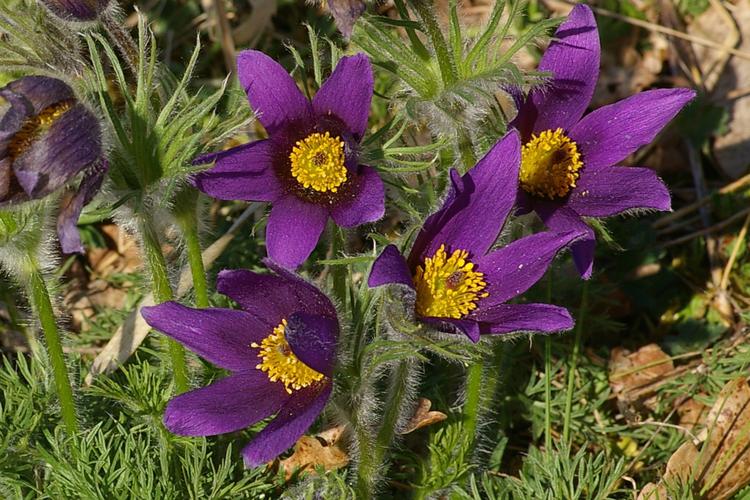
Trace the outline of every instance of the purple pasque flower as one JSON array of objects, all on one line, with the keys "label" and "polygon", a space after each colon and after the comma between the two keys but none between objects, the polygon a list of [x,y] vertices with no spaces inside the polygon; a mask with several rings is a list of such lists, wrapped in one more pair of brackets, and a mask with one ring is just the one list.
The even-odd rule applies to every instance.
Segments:
[{"label": "purple pasque flower", "polygon": [[209,385],[174,397],[167,406],[163,423],[174,434],[190,436],[207,436],[234,432],[252,425],[275,414],[276,416],[242,451],[246,466],[253,467],[273,459],[293,445],[322,411],[331,394],[339,325],[334,306],[322,292],[296,275],[269,263],[278,274],[268,275],[242,270],[225,270],[218,275],[217,290],[241,305],[241,310],[215,308],[195,309],[171,302],[143,309],[142,315],[149,325],[175,339],[197,354],[232,374]]},{"label": "purple pasque flower", "polygon": [[566,309],[548,304],[507,304],[509,300],[524,292],[542,277],[558,252],[581,235],[576,230],[563,233],[544,232],[522,238],[496,250],[491,249],[514,205],[516,194],[513,188],[517,183],[520,158],[520,141],[517,133],[512,131],[497,143],[478,164],[463,176],[451,169],[451,189],[442,207],[426,220],[407,258],[403,257],[394,245],[388,245],[373,264],[368,283],[370,287],[392,284],[404,285],[415,292],[415,312],[418,319],[443,331],[462,331],[475,343],[484,334],[501,334],[519,331],[555,332],[571,328],[574,322]]},{"label": "purple pasque flower", "polygon": [[280,65],[262,52],[249,50],[239,54],[238,61],[239,79],[258,118],[268,132],[269,138],[196,159],[196,164],[216,160],[214,167],[195,176],[195,184],[200,190],[218,199],[231,200],[270,201],[273,205],[268,222],[266,236],[269,257],[274,261],[289,268],[295,268],[307,258],[315,247],[329,216],[340,226],[352,227],[377,220],[384,215],[384,186],[375,169],[358,164],[358,148],[366,130],[373,89],[373,76],[369,60],[362,54],[342,58],[329,78],[310,102],[300,91],[295,82]]},{"label": "purple pasque flower", "polygon": [[54,15],[66,21],[83,22],[96,20],[103,11],[108,7],[110,0],[41,0],[41,3],[45,5]]},{"label": "purple pasque flower", "polygon": [[596,235],[581,217],[606,217],[637,209],[671,210],[669,190],[650,168],[615,166],[643,145],[648,144],[696,94],[690,89],[660,89],[643,92],[583,116],[592,98],[599,73],[600,47],[597,26],[591,9],[583,4],[577,4],[557,31],[552,42],[542,57],[538,70],[552,73],[553,78],[549,87],[532,93],[520,104],[518,116],[512,125],[520,131],[523,144],[518,203],[522,211],[535,211],[549,228],[555,231],[584,231],[586,236],[572,246],[573,257],[579,271],[585,279],[591,276]]},{"label": "purple pasque flower", "polygon": [[346,40],[351,37],[354,25],[357,20],[364,12],[366,8],[366,4],[364,0],[327,0],[327,5],[337,27]]},{"label": "purple pasque flower", "polygon": [[107,164],[103,157],[101,128],[94,114],[78,100],[70,86],[58,79],[41,76],[27,76],[14,81],[0,89],[0,208],[43,198],[59,190],[81,174],[86,173],[75,195],[66,198],[60,211],[57,224],[62,248],[65,253],[81,252],[82,248],[76,224],[83,207],[99,189],[104,178]]}]

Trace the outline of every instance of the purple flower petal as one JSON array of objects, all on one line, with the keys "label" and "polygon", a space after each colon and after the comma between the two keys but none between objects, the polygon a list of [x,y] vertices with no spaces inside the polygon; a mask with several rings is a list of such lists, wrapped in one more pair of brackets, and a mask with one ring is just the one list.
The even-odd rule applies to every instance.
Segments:
[{"label": "purple flower petal", "polygon": [[358,174],[352,178],[352,182],[357,183],[351,187],[351,198],[334,206],[331,211],[331,215],[336,224],[343,227],[354,227],[366,223],[375,221],[383,217],[385,210],[385,196],[383,183],[379,175],[373,168],[366,166],[360,166]]},{"label": "purple flower petal", "polygon": [[167,302],[156,306],[142,308],[142,316],[149,325],[176,340],[192,351],[219,367],[235,371],[243,371],[253,368],[257,363],[256,352],[249,346],[254,342],[260,342],[271,333],[266,325],[245,311],[216,308],[193,309],[174,302]]},{"label": "purple flower petal", "polygon": [[482,323],[482,334],[501,334],[524,331],[549,333],[567,330],[573,328],[574,322],[567,309],[557,306],[546,304],[498,304],[491,307],[480,308],[471,317]]},{"label": "purple flower petal", "polygon": [[278,382],[270,382],[266,373],[256,369],[251,369],[219,380],[208,386],[176,396],[169,403],[164,414],[164,423],[168,430],[174,434],[190,436],[207,436],[233,432],[247,427],[268,417],[280,409],[289,398],[282,383]]},{"label": "purple flower petal", "polygon": [[0,90],[0,95],[10,103],[14,107],[19,104],[18,101],[11,99],[11,94],[21,96],[25,101],[27,115],[38,114],[47,108],[63,101],[75,99],[75,95],[71,87],[64,82],[55,78],[40,76],[27,76],[11,82]]},{"label": "purple flower petal", "polygon": [[567,207],[551,202],[544,202],[536,201],[534,209],[549,229],[559,233],[572,231],[581,233],[582,237],[571,246],[571,252],[576,266],[583,279],[589,279],[592,273],[595,245],[595,233],[581,218],[579,214]]},{"label": "purple flower petal", "polygon": [[321,207],[301,200],[294,196],[288,196],[275,202],[270,213],[266,231],[266,242],[269,257],[274,261],[290,269],[294,269],[307,259],[314,249],[326,224],[328,213]]},{"label": "purple flower petal", "polygon": [[373,77],[372,70],[369,60],[365,54],[360,53],[354,56],[342,58],[331,75],[323,84],[312,100],[312,105],[316,114],[322,117],[332,114],[345,123],[354,136],[357,142],[361,140],[366,131],[373,91]]},{"label": "purple flower petal", "polygon": [[615,166],[592,169],[583,169],[576,188],[571,192],[566,205],[580,215],[594,217],[603,217],[615,215],[633,209],[653,209],[668,212],[671,208],[671,199],[668,189],[654,171],[648,168]]},{"label": "purple flower petal", "polygon": [[338,319],[319,315],[299,312],[289,317],[285,335],[294,355],[307,366],[328,377],[332,377],[336,354],[336,348],[339,332]]},{"label": "purple flower petal", "polygon": [[533,93],[531,98],[538,113],[532,132],[540,132],[549,129],[553,130],[559,127],[568,130],[580,119],[590,102],[598,79],[600,58],[600,46],[597,26],[591,9],[585,5],[578,3],[570,13],[566,21],[557,29],[554,39],[545,52],[538,67],[539,71],[552,72],[553,78],[549,87]]},{"label": "purple flower petal", "polygon": [[282,187],[277,178],[273,169],[272,162],[273,147],[271,142],[267,140],[261,140],[220,152],[202,156],[195,160],[195,163],[204,163],[216,160],[215,165],[210,169],[196,175],[193,182],[197,189],[215,198],[225,200],[264,201],[276,201],[282,194]]},{"label": "purple flower petal", "polygon": [[242,451],[246,467],[255,467],[273,459],[291,447],[309,428],[324,408],[330,396],[332,388],[330,383],[320,385],[318,391],[303,389],[293,393],[274,420],[267,425]]},{"label": "purple flower petal", "polygon": [[427,218],[416,240],[408,259],[410,269],[413,269],[427,257],[432,256],[444,243],[452,252],[459,249],[465,250],[476,257],[484,254],[495,241],[503,225],[515,202],[520,160],[520,140],[517,131],[511,131],[503,138],[464,176],[459,177],[455,169],[451,171],[452,188],[441,209]]},{"label": "purple flower petal", "polygon": [[475,320],[471,319],[435,318],[437,317],[421,317],[420,319],[426,323],[431,325],[438,330],[448,333],[455,333],[459,332],[465,334],[474,344],[480,340],[480,326]]},{"label": "purple flower petal", "polygon": [[476,261],[477,270],[483,273],[487,286],[485,290],[489,296],[479,301],[478,310],[500,304],[524,292],[534,284],[544,275],[557,253],[572,242],[581,236],[580,232],[570,231],[565,233],[545,232],[535,234],[515,241],[481,258]]},{"label": "purple flower petal", "polygon": [[335,319],[336,313],[330,299],[311,284],[296,276],[260,274],[245,270],[224,270],[219,273],[217,281],[217,290],[235,301],[245,310],[263,322],[268,328],[272,329],[281,324],[282,320],[288,319],[294,314],[300,312],[325,316]]},{"label": "purple flower petal", "polygon": [[299,121],[306,123],[310,122],[312,118],[312,109],[309,101],[302,93],[295,82],[282,66],[261,51],[247,50],[239,54],[237,60],[239,79],[247,94],[250,103],[269,135],[273,135],[291,122]]},{"label": "purple flower petal", "polygon": [[642,146],[652,142],[655,137],[696,94],[692,89],[659,89],[639,93],[613,104],[600,108],[586,116],[570,130],[569,137],[578,144],[586,170],[615,165]]},{"label": "purple flower petal", "polygon": [[64,254],[80,253],[84,250],[80,239],[80,235],[77,227],[77,223],[84,206],[90,202],[97,193],[105,177],[108,167],[107,161],[103,160],[101,165],[88,174],[82,181],[78,189],[77,193],[64,199],[59,213],[57,219],[57,231],[62,250]]},{"label": "purple flower petal", "polygon": [[372,288],[388,284],[399,284],[414,288],[414,286],[411,273],[405,259],[398,249],[395,245],[388,245],[373,263],[368,281],[368,286]]}]

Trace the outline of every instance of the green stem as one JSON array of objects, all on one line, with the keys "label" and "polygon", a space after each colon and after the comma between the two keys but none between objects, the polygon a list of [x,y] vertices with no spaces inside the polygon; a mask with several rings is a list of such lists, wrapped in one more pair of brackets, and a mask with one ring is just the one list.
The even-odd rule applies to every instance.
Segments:
[{"label": "green stem", "polygon": [[481,397],[482,389],[482,378],[483,366],[481,362],[474,362],[467,369],[465,393],[466,397],[463,409],[463,430],[468,438],[471,439],[472,445],[476,442],[476,435]]},{"label": "green stem", "polygon": [[386,408],[380,430],[377,435],[374,462],[377,468],[382,461],[393,440],[395,433],[397,427],[404,408],[404,401],[406,397],[408,389],[408,383],[414,370],[414,363],[410,360],[404,360],[398,365],[393,374],[391,388],[385,408]]},{"label": "green stem", "polygon": [[466,128],[462,127],[457,131],[458,135],[458,143],[459,151],[464,168],[463,174],[465,173],[476,164],[476,156],[471,138]]},{"label": "green stem", "polygon": [[180,221],[180,225],[184,235],[188,261],[191,272],[195,297],[195,303],[196,307],[201,308],[209,307],[208,287],[205,268],[203,263],[202,250],[200,243],[197,226],[197,222],[194,218]]},{"label": "green stem", "polygon": [[421,19],[434,48],[438,64],[445,86],[450,86],[454,84],[458,81],[458,74],[454,59],[449,49],[434,13],[434,7],[431,3],[424,0],[413,0],[412,4]]},{"label": "green stem", "polygon": [[[162,251],[160,242],[152,221],[148,216],[141,214],[139,222],[145,257],[151,271],[153,295],[157,304],[173,300],[173,292],[169,281],[166,261]],[[175,385],[177,393],[187,392],[188,388],[187,372],[184,349],[182,345],[170,338],[168,342],[174,376]]]},{"label": "green stem", "polygon": [[[544,336],[544,358],[545,380],[545,449],[548,453],[551,449],[552,432],[551,417],[551,389],[552,367],[552,341],[550,336]],[[551,303],[552,295],[552,276],[550,271],[547,281],[546,299],[545,303]]]},{"label": "green stem", "polygon": [[[341,307],[346,309],[347,295],[346,266],[335,265],[331,266],[334,294],[340,302]],[[334,259],[340,257],[341,252],[345,250],[346,243],[343,231],[333,223],[331,226],[332,236],[332,255]]]},{"label": "green stem", "polygon": [[[415,53],[423,60],[429,60],[430,56],[428,51],[417,35],[414,29],[410,27],[406,27],[405,30]],[[403,0],[394,0],[394,4],[401,18],[406,21],[411,21],[407,8]]]},{"label": "green stem", "polygon": [[575,376],[581,344],[581,339],[583,327],[587,311],[588,291],[588,281],[584,281],[581,293],[581,303],[575,329],[574,343],[569,365],[567,387],[563,428],[563,443],[569,443],[573,395],[575,386]]},{"label": "green stem", "polygon": [[59,332],[54,314],[53,308],[46,283],[35,258],[30,256],[29,261],[29,268],[30,272],[29,281],[31,303],[34,311],[38,317],[45,337],[49,357],[53,370],[55,384],[61,407],[62,418],[68,434],[73,435],[77,432],[78,427],[71,384],[64,358]]},{"label": "green stem", "polygon": [[[355,431],[358,443],[359,461],[357,469],[357,477],[356,488],[357,494],[356,498],[361,499],[368,499],[373,497],[373,491],[376,479],[375,478],[378,464],[373,459],[373,451],[374,445],[371,434],[365,425],[360,425],[359,418],[355,417],[352,422],[352,426]],[[356,407],[361,407],[361,404]]]}]

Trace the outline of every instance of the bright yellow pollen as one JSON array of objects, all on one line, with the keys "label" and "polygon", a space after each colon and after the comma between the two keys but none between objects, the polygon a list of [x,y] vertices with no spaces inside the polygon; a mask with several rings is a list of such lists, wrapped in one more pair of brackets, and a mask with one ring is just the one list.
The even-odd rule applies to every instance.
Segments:
[{"label": "bright yellow pollen", "polygon": [[421,316],[455,318],[460,319],[476,308],[479,299],[486,297],[490,294],[483,292],[486,286],[482,273],[474,271],[474,264],[467,260],[468,252],[464,250],[456,250],[448,257],[445,248],[442,244],[432,258],[426,258],[423,266],[418,266],[414,279],[417,293],[416,306],[416,312]]},{"label": "bright yellow pollen", "polygon": [[30,117],[25,120],[20,129],[12,138],[8,147],[8,152],[12,161],[22,155],[38,137],[75,104],[75,100],[63,100],[44,109],[38,114]]},{"label": "bright yellow pollen", "polygon": [[335,193],[338,189],[347,179],[347,171],[345,166],[344,143],[339,137],[333,137],[326,131],[324,134],[314,133],[302,140],[297,141],[289,157],[291,162],[291,174],[302,186],[321,192],[331,191]]},{"label": "bright yellow pollen", "polygon": [[522,147],[522,160],[519,177],[521,187],[527,192],[533,195],[553,199],[566,196],[575,185],[579,176],[579,171],[583,166],[576,143],[566,136],[560,127],[555,130],[547,130],[535,135]]},{"label": "bright yellow pollen", "polygon": [[263,339],[260,345],[254,342],[250,344],[252,348],[259,348],[258,357],[263,360],[255,368],[267,373],[271,382],[280,381],[285,385],[286,391],[290,394],[295,390],[307,387],[314,383],[323,379],[324,375],[314,370],[299,360],[292,351],[285,338],[285,330],[288,322],[284,319],[281,324],[277,326],[269,336]]}]

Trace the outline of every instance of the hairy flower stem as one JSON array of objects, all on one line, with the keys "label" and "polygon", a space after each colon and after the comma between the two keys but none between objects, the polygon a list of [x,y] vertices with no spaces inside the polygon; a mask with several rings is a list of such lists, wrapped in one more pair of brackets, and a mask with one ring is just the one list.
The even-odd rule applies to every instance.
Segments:
[{"label": "hairy flower stem", "polygon": [[421,19],[434,48],[438,64],[443,80],[445,86],[449,87],[455,84],[458,80],[458,72],[453,55],[450,51],[437,20],[432,3],[425,0],[412,0],[412,4],[415,10]]},{"label": "hairy flower stem", "polygon": [[467,438],[471,440],[473,446],[476,441],[476,435],[481,397],[483,380],[483,366],[481,362],[474,362],[467,368],[465,391],[466,397],[463,408],[463,429]]},{"label": "hairy flower stem", "polygon": [[[544,336],[544,359],[545,381],[545,450],[550,451],[551,449],[552,432],[551,425],[551,391],[552,353],[551,351],[552,341],[550,336]],[[550,269],[547,281],[546,296],[545,303],[551,303],[552,299],[552,270]]]},{"label": "hairy flower stem", "polygon": [[[167,266],[160,242],[152,221],[147,215],[141,214],[139,220],[139,225],[145,257],[150,269],[152,280],[152,290],[156,304],[173,300],[173,292],[168,277]],[[180,393],[187,391],[188,387],[184,346],[169,338],[168,342],[170,354],[172,361],[176,391]]]},{"label": "hairy flower stem", "polygon": [[380,429],[377,435],[373,461],[377,467],[383,462],[384,457],[391,445],[408,401],[408,395],[410,382],[413,378],[415,370],[417,369],[415,362],[411,360],[403,360],[398,365],[392,374],[389,394],[385,406],[386,409],[382,420]]},{"label": "hairy flower stem", "polygon": [[49,357],[53,370],[55,384],[61,407],[62,418],[69,436],[75,435],[78,427],[71,384],[64,358],[59,332],[56,321],[46,282],[35,257],[29,256],[28,262],[29,276],[29,293],[32,307],[40,322],[45,338]]},{"label": "hairy flower stem", "polygon": [[178,216],[177,220],[185,239],[185,247],[192,278],[195,297],[195,306],[199,308],[205,308],[209,306],[208,286],[198,231],[198,223],[195,214],[195,206],[193,205],[190,210]]},{"label": "hairy flower stem", "polygon": [[101,24],[112,42],[116,46],[128,65],[133,74],[137,74],[139,63],[139,50],[129,33],[124,28],[119,20],[109,13],[105,13],[101,18]]},{"label": "hairy flower stem", "polygon": [[587,311],[588,293],[588,281],[584,281],[582,286],[581,297],[581,303],[575,328],[575,332],[573,348],[568,369],[568,376],[562,439],[564,443],[569,443],[573,395],[575,386],[575,376],[581,344],[581,339],[583,327]]},{"label": "hairy flower stem", "polygon": [[368,499],[374,497],[374,489],[377,478],[377,469],[379,464],[374,459],[373,453],[375,446],[372,434],[369,428],[362,420],[357,412],[363,407],[360,401],[352,417],[352,426],[354,430],[358,447],[357,481],[355,487],[357,494],[356,498],[361,499]]},{"label": "hairy flower stem", "polygon": [[[346,266],[335,265],[331,267],[333,283],[334,293],[341,306],[345,308],[347,301],[347,285],[346,274],[347,270]],[[340,228],[333,224],[331,225],[332,239],[332,257],[335,259],[341,257],[341,253],[346,249],[346,236]]]}]

